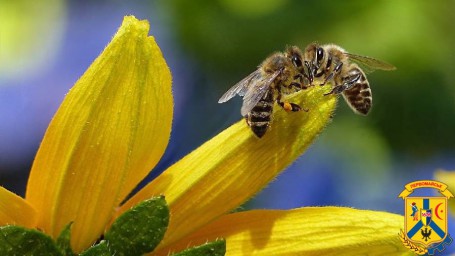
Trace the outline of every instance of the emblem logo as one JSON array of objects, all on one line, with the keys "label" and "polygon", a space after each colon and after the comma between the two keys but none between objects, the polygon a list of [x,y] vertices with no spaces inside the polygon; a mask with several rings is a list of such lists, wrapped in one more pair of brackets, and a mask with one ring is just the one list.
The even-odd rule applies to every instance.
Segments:
[{"label": "emblem logo", "polygon": [[[452,239],[448,233],[448,226],[447,222],[448,216],[447,200],[453,196],[445,184],[437,181],[427,180],[410,182],[405,185],[405,190],[403,190],[399,196],[404,200],[405,209],[404,220],[405,220],[404,229],[400,233],[400,238],[404,245],[411,250],[420,255],[428,253],[428,255],[434,255],[436,251],[442,252],[447,245],[451,244]],[[419,197],[414,197],[410,196],[415,189],[426,188],[435,189],[444,196],[431,197],[429,196]]]}]

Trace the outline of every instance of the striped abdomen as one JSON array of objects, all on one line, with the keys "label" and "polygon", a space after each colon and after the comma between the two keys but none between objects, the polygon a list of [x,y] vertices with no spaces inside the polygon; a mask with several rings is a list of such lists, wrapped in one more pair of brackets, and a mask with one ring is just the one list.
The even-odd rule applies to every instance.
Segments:
[{"label": "striped abdomen", "polygon": [[[365,75],[359,68],[354,68],[349,72],[349,76],[359,76],[359,78],[352,86],[352,87],[342,92],[343,96],[350,107],[358,114],[367,115],[372,105],[372,95],[370,87]],[[345,79],[349,79],[347,76]]]},{"label": "striped abdomen", "polygon": [[257,137],[261,138],[266,132],[271,122],[271,117],[273,109],[274,101],[273,92],[271,88],[269,90],[253,109],[245,117],[248,125]]}]

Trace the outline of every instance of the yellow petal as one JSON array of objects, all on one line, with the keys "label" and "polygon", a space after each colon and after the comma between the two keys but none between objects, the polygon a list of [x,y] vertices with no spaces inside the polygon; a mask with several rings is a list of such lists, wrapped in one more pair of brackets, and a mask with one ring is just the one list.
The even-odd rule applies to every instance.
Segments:
[{"label": "yellow petal", "polygon": [[37,216],[36,212],[31,205],[22,198],[2,187],[0,187],[0,226],[7,225],[9,224],[22,226],[26,227],[31,228],[36,226]]},{"label": "yellow petal", "polygon": [[39,226],[54,237],[70,222],[74,221],[72,228],[72,245],[77,252],[92,244],[102,232],[120,202],[156,164],[164,152],[170,135],[173,107],[170,72],[154,39],[147,36],[149,25],[147,21],[139,21],[132,17],[125,17],[123,24],[103,53],[97,58],[68,94],[50,124],[35,159],[28,184],[26,197],[39,212]]},{"label": "yellow petal", "polygon": [[258,210],[242,212],[226,215],[221,217],[190,236],[169,247],[156,252],[152,255],[168,255],[169,251],[178,251],[193,245],[201,244],[222,237],[226,239],[226,255],[373,255],[413,255],[400,241],[398,234],[403,227],[404,220],[402,216],[384,212],[370,211],[339,207],[308,207],[291,210]]},{"label": "yellow petal", "polygon": [[[444,183],[448,186],[448,190],[454,194],[455,194],[455,171],[454,171],[437,170],[434,175],[435,179]],[[450,210],[449,212],[453,215],[455,215],[455,199],[450,199],[452,200],[448,200],[448,205]]]},{"label": "yellow petal", "polygon": [[331,86],[323,87],[318,86],[293,95],[289,100],[309,109],[309,112],[287,113],[277,106],[274,113],[274,120],[271,128],[262,139],[256,138],[243,119],[207,142],[175,164],[139,192],[122,207],[122,211],[141,201],[154,195],[164,194],[171,210],[171,217],[169,226],[161,246],[171,243],[191,232],[221,215],[237,207],[255,194],[305,151],[330,120],[336,104],[336,96],[322,96]]}]

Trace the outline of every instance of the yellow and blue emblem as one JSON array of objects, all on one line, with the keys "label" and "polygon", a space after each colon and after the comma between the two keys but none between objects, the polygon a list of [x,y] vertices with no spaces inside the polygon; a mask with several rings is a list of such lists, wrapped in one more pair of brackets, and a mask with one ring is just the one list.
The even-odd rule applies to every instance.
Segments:
[{"label": "yellow and blue emblem", "polygon": [[[448,210],[447,203],[449,198],[453,197],[446,184],[436,181],[426,180],[412,182],[407,184],[399,197],[403,198],[405,206],[405,221],[404,230],[401,231],[400,238],[405,246],[420,255],[428,253],[428,255],[434,255],[437,251],[442,252],[447,245],[451,244],[452,239],[448,233]],[[437,189],[443,196],[432,197],[428,196],[420,197],[412,197],[409,195],[419,188],[430,188]]]}]

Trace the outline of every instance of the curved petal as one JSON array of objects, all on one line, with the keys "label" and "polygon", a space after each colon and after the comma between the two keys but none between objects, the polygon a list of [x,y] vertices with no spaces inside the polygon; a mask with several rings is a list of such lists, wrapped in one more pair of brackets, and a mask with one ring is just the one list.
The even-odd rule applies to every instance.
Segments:
[{"label": "curved petal", "polygon": [[7,225],[16,225],[31,228],[36,226],[37,220],[37,213],[29,203],[22,198],[4,188],[0,186],[0,226]]},{"label": "curved petal", "polygon": [[274,113],[274,121],[270,130],[260,139],[256,138],[243,119],[207,142],[172,166],[134,196],[122,207],[122,211],[141,201],[154,195],[164,194],[171,210],[170,225],[161,246],[171,243],[227,212],[237,207],[255,194],[305,151],[330,120],[336,104],[336,97],[332,96],[326,97],[322,95],[330,89],[330,85],[326,87],[316,87],[293,95],[289,100],[309,109],[308,112],[287,113],[278,107]]},{"label": "curved petal", "polygon": [[170,72],[157,45],[152,37],[147,37],[149,26],[147,21],[139,21],[132,17],[125,17],[123,24],[111,42],[69,92],[50,124],[40,147],[33,165],[28,184],[26,197],[39,213],[39,226],[55,238],[69,222],[74,221],[72,228],[72,246],[75,251],[80,251],[97,239],[104,229],[115,209],[128,193],[145,177],[158,161],[166,148],[170,134],[173,109]]},{"label": "curved petal", "polygon": [[222,237],[226,239],[226,255],[371,255],[397,255],[412,254],[400,241],[398,234],[404,223],[403,216],[389,213],[338,207],[309,207],[285,211],[281,210],[258,210],[235,213],[223,216],[188,237],[181,240],[167,248],[163,248],[152,255],[168,255],[168,251],[178,251],[193,245],[202,243]]}]

